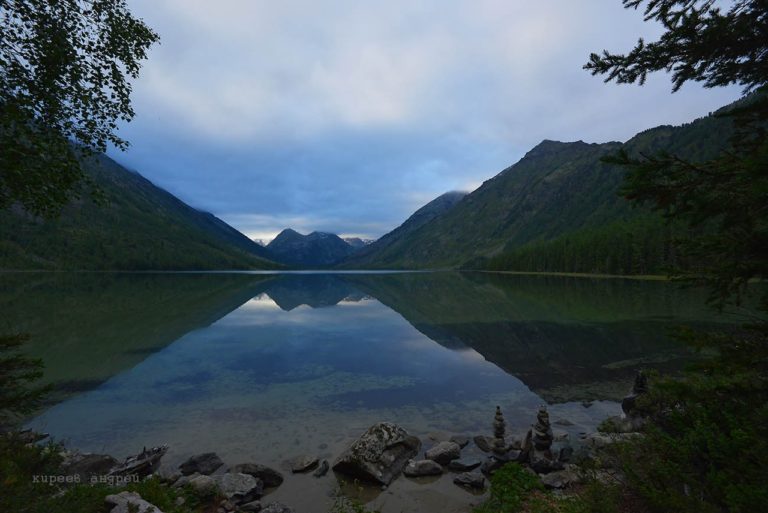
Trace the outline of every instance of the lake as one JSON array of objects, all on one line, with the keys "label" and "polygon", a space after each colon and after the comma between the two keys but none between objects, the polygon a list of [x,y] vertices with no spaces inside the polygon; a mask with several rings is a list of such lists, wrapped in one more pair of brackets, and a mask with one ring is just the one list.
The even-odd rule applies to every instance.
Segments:
[{"label": "lake", "polygon": [[[501,405],[511,432],[523,433],[535,419],[535,409],[546,403],[557,431],[575,441],[607,416],[621,413],[619,402],[639,368],[679,369],[690,354],[666,336],[670,329],[681,324],[716,326],[740,319],[715,317],[704,305],[702,292],[659,281],[445,272],[423,273],[26,273],[0,274],[0,310],[4,329],[32,334],[27,350],[45,361],[47,381],[57,385],[50,406],[27,424],[83,451],[105,452],[121,458],[150,446],[170,444],[164,463],[173,466],[194,453],[216,451],[226,463],[256,462],[284,469],[286,459],[307,453],[331,460],[369,426],[384,419],[399,424],[427,444],[449,434],[490,434],[495,405]],[[400,477],[387,491],[364,489],[359,493],[382,511],[463,510],[480,500],[442,478],[429,483]],[[304,511],[322,511],[337,485],[333,475],[319,480],[309,475],[291,477],[270,496]]]}]

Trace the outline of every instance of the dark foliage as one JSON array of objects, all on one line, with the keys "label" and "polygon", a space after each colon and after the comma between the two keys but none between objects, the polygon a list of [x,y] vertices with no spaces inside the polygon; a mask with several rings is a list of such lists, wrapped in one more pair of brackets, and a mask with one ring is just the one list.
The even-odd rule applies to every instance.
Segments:
[{"label": "dark foliage", "polygon": [[70,0],[53,2],[46,0],[3,0],[0,4],[0,192],[0,209],[18,202],[35,215],[55,216],[75,192],[84,177],[80,164],[82,156],[105,151],[109,143],[123,150],[128,143],[116,135],[117,122],[130,120],[134,114],[130,104],[131,78],[135,79],[148,50],[159,38],[155,33],[129,12],[125,0]]},{"label": "dark foliage", "polygon": [[48,387],[35,386],[34,384],[42,375],[42,360],[29,358],[19,350],[29,337],[25,335],[6,335],[0,337],[0,428],[10,428],[24,415],[31,413],[41,404],[45,394],[49,391]]},{"label": "dark foliage", "polygon": [[644,84],[648,73],[659,71],[672,72],[673,90],[677,91],[686,81],[698,81],[709,87],[739,84],[750,90],[765,82],[768,72],[768,3],[764,0],[737,0],[724,12],[714,0],[622,0],[626,8],[638,9],[644,6],[645,21],[653,20],[662,24],[666,30],[658,41],[647,43],[641,38],[631,52],[625,55],[613,54],[604,50],[602,55],[593,53],[584,67],[594,75],[605,75],[608,82]]}]

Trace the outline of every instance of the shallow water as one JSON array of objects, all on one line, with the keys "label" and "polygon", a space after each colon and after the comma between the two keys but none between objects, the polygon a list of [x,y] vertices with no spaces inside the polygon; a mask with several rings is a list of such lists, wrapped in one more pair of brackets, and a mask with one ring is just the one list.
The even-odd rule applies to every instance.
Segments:
[{"label": "shallow water", "polygon": [[[44,274],[0,275],[0,302],[10,328],[32,334],[29,351],[45,360],[48,379],[59,386],[55,404],[29,422],[29,427],[47,432],[81,450],[125,456],[150,445],[170,444],[164,464],[175,465],[193,453],[215,451],[229,464],[251,461],[281,467],[291,457],[310,453],[330,460],[371,424],[383,420],[398,423],[425,441],[450,434],[489,434],[495,405],[502,405],[510,431],[522,433],[533,421],[536,407],[546,403],[557,429],[575,440],[607,416],[621,412],[617,401],[627,390],[638,367],[677,368],[689,355],[664,335],[675,324],[720,324],[736,319],[713,319],[697,291],[683,291],[668,283],[554,277],[448,273],[343,274],[200,274]],[[386,493],[365,496],[384,511],[463,510],[478,499],[454,486],[447,476],[429,485],[401,477]],[[290,479],[272,495],[307,511],[329,503],[336,479],[299,476]]]}]

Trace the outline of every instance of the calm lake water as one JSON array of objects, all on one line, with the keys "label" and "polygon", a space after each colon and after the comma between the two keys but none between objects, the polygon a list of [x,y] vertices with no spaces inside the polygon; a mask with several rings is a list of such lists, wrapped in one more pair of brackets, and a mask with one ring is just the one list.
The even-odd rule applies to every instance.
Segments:
[{"label": "calm lake water", "polygon": [[[194,453],[215,451],[229,464],[251,461],[281,467],[287,458],[310,453],[330,460],[371,424],[383,420],[396,422],[425,441],[447,434],[489,434],[495,405],[501,405],[511,431],[522,433],[534,421],[535,409],[546,402],[556,428],[576,440],[607,416],[620,413],[619,403],[638,368],[678,369],[688,353],[665,336],[669,329],[680,324],[717,325],[739,319],[712,317],[700,293],[663,282],[446,272],[442,273],[341,274],[313,273],[285,274],[215,273],[179,274],[0,274],[0,309],[5,329],[32,334],[28,352],[45,360],[47,380],[58,386],[53,405],[28,423],[81,450],[125,456],[150,445],[170,444],[165,463],[172,466]],[[421,497],[427,488],[400,478],[389,493],[391,508],[405,511],[436,502]],[[327,499],[330,483],[305,475],[274,493],[290,505],[297,489]],[[448,483],[439,493],[473,498]],[[388,497],[376,498],[386,511]]]}]

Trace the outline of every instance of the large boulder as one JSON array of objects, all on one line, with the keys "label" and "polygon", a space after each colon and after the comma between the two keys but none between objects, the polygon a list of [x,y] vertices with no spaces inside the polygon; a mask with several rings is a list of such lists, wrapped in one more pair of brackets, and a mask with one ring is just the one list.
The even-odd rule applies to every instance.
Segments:
[{"label": "large boulder", "polygon": [[425,452],[425,458],[436,462],[442,465],[446,465],[451,461],[460,458],[461,454],[461,449],[459,445],[453,442],[440,442]]},{"label": "large boulder", "polygon": [[210,452],[197,455],[191,457],[179,466],[179,469],[183,475],[190,475],[194,473],[209,475],[216,471],[219,467],[223,466],[223,462],[216,453]]},{"label": "large boulder", "polygon": [[281,485],[284,479],[283,475],[278,471],[263,465],[251,463],[242,463],[231,467],[226,471],[229,473],[240,473],[247,474],[259,479],[263,482],[265,487],[277,487]]},{"label": "large boulder", "polygon": [[381,422],[372,426],[346,450],[342,453],[333,465],[335,471],[360,479],[388,485],[399,475],[406,463],[418,453],[421,444],[418,438],[408,434],[406,430],[394,424],[386,422]]}]

